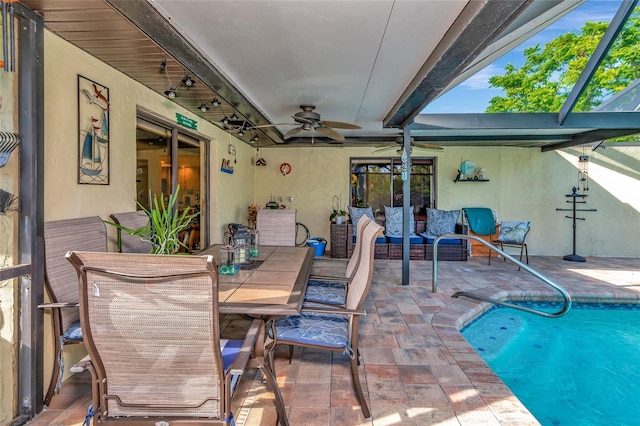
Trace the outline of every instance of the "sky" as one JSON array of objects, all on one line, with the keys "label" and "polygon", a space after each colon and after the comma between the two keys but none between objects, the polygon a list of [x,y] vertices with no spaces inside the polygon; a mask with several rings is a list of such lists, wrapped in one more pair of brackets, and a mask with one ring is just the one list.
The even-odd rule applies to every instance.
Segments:
[{"label": "sky", "polygon": [[609,22],[618,10],[622,0],[587,0],[587,1],[539,33],[463,82],[428,105],[422,112],[427,113],[478,113],[485,112],[491,98],[505,95],[501,89],[490,88],[488,81],[491,76],[504,74],[505,64],[510,63],[519,68],[525,62],[524,50],[528,47],[538,44],[542,46],[553,39],[558,35],[572,31],[577,33],[586,21],[604,21]]}]

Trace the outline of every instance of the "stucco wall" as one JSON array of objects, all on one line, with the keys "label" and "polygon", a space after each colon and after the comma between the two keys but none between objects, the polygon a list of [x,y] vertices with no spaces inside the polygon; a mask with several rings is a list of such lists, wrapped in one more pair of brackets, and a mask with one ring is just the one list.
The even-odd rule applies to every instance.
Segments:
[{"label": "stucco wall", "polygon": [[[532,226],[528,241],[531,254],[552,255],[563,255],[572,253],[572,221],[564,216],[572,212],[556,211],[556,208],[570,208],[566,194],[571,194],[571,188],[578,183],[578,156],[583,155],[583,148],[573,148],[560,151],[542,152],[538,149],[503,147],[447,147],[444,151],[420,152],[425,156],[437,157],[437,207],[446,210],[459,209],[463,207],[490,207],[502,220],[531,220]],[[344,204],[349,201],[349,157],[381,156],[369,148],[274,148],[261,150],[263,158],[267,161],[267,167],[257,167],[255,174],[255,201],[262,206],[273,197],[283,196],[288,207],[297,209],[298,221],[305,223],[313,236],[329,237],[329,217],[333,195],[341,195]],[[590,184],[589,195],[581,208],[594,208],[597,212],[579,212],[578,216],[587,219],[577,223],[577,253],[584,256],[640,256],[640,199],[637,195],[640,191],[640,147],[607,148],[593,152],[590,148],[584,151],[590,158],[589,168]],[[478,167],[485,167],[489,182],[475,183],[453,183],[461,160],[473,160]],[[283,161],[292,164],[292,173],[286,176],[279,173],[279,166]],[[291,204],[285,200],[291,195],[295,197]]]},{"label": "stucco wall", "polygon": [[[211,189],[210,241],[221,242],[223,225],[234,220],[253,200],[253,174],[252,161],[253,149],[222,130],[122,74],[47,31],[45,35],[45,195],[44,216],[46,221],[95,215],[107,219],[111,213],[134,210],[136,195],[136,107],[141,106],[175,123],[175,112],[179,113],[197,121],[197,131],[210,138]],[[109,88],[110,112],[110,156],[111,172],[109,185],[77,185],[78,126],[77,121],[77,77],[78,73]],[[226,153],[229,140],[236,146],[237,158],[233,176],[219,172],[221,158],[233,158]],[[81,345],[70,345],[65,351],[67,365],[71,365],[85,354]],[[45,356],[45,382],[49,379],[51,368],[51,356],[48,352]],[[110,238],[110,249],[115,249],[115,233],[112,227],[107,227]],[[49,330],[47,330],[45,348],[53,348]],[[50,324],[50,319],[47,315],[45,324]]]}]

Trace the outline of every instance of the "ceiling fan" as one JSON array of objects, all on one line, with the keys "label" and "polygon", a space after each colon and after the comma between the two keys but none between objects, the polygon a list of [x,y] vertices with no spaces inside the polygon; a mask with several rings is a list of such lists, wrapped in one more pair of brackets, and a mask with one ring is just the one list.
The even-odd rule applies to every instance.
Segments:
[{"label": "ceiling fan", "polygon": [[313,111],[316,107],[313,105],[304,104],[300,105],[301,111],[293,115],[294,123],[284,123],[264,125],[253,126],[253,128],[269,127],[287,125],[293,125],[300,126],[290,130],[284,135],[284,139],[288,139],[294,136],[304,130],[315,130],[316,132],[333,140],[341,142],[345,140],[344,136],[333,128],[342,129],[361,129],[361,127],[355,124],[336,121],[321,120],[320,114]]},{"label": "ceiling fan", "polygon": [[[381,145],[377,146],[377,149],[372,152],[381,152],[389,150],[396,150],[399,154],[403,148],[403,136],[398,136],[395,140],[397,146]],[[412,136],[410,140],[412,150],[414,148],[430,150],[443,150],[444,148],[439,145],[426,143],[416,142]]]}]

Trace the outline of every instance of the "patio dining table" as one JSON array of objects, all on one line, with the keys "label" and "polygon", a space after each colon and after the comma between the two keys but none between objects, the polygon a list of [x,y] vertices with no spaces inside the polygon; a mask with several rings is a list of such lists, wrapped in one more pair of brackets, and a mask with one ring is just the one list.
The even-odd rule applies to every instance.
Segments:
[{"label": "patio dining table", "polygon": [[[265,338],[264,333],[264,321],[273,317],[281,317],[299,314],[301,309],[316,249],[308,247],[261,246],[259,256],[251,261],[246,267],[231,275],[219,274],[218,282],[219,288],[219,312],[223,314],[247,314],[261,317],[263,321],[262,335],[258,339],[255,350],[256,359],[272,389],[281,424],[289,425],[284,404],[273,370],[263,356]],[[197,254],[202,255],[212,255],[218,264],[221,245],[213,245]]]}]

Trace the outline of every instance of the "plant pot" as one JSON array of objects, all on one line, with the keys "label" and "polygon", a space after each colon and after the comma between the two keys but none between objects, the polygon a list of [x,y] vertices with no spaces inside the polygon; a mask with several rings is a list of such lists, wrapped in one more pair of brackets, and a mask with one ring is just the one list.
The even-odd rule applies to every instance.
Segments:
[{"label": "plant pot", "polygon": [[338,224],[342,224],[344,221],[344,216],[336,216],[335,219],[335,223]]}]

